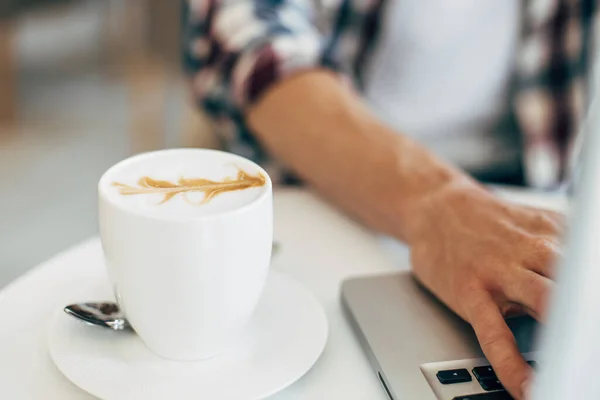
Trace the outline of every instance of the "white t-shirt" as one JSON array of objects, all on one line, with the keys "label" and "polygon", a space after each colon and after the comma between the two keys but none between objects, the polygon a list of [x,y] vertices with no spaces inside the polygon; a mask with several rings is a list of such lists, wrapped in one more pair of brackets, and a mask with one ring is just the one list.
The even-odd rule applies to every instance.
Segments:
[{"label": "white t-shirt", "polygon": [[517,133],[498,126],[507,111],[508,95],[520,29],[520,0],[389,0],[383,14],[383,24],[378,45],[365,74],[365,98],[381,118],[400,132],[411,136],[441,156],[470,171],[481,171],[515,163],[519,156]]}]

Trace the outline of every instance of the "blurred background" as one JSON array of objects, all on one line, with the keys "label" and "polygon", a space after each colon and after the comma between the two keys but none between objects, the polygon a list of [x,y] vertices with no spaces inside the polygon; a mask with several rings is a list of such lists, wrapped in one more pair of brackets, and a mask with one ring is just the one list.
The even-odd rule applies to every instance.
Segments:
[{"label": "blurred background", "polygon": [[40,262],[97,232],[96,184],[101,174],[114,163],[134,153],[167,147],[216,147],[211,130],[191,104],[180,62],[179,26],[180,2],[161,0],[0,0],[0,288]]}]

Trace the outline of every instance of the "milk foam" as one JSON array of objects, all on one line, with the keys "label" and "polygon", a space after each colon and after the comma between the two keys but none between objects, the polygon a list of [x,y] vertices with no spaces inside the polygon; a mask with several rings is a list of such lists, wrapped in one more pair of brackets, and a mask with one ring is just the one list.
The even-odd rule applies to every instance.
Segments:
[{"label": "milk foam", "polygon": [[227,178],[235,180],[240,169],[250,175],[257,176],[262,173],[266,178],[267,174],[253,163],[241,157],[220,151],[189,149],[174,149],[145,154],[125,160],[108,170],[101,179],[99,185],[100,194],[112,202],[137,213],[161,218],[202,217],[220,214],[238,209],[254,202],[270,188],[270,182],[268,178],[263,186],[220,193],[206,203],[202,204],[205,194],[200,192],[179,193],[162,203],[166,196],[162,193],[147,193],[128,195],[122,195],[119,188],[113,184],[117,183],[137,188],[139,180],[144,177],[176,183],[182,178],[189,179],[206,179],[221,182]]}]

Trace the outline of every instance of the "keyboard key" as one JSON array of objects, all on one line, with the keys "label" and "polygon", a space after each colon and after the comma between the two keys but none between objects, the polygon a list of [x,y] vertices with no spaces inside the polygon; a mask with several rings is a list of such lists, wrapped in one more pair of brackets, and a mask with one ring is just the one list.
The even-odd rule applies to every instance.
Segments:
[{"label": "keyboard key", "polygon": [[485,379],[496,378],[496,375],[494,371],[491,366],[483,366],[479,367],[475,367],[472,371],[474,375],[478,380]]},{"label": "keyboard key", "polygon": [[502,390],[504,389],[502,385],[498,379],[496,378],[490,378],[486,379],[480,379],[479,382],[482,388],[486,391]]},{"label": "keyboard key", "polygon": [[505,390],[501,392],[495,392],[479,394],[462,396],[456,397],[452,400],[514,400]]},{"label": "keyboard key", "polygon": [[473,380],[470,374],[467,369],[455,369],[457,370],[452,370],[438,371],[437,376],[438,380],[443,384],[454,384],[458,383],[469,382]]}]

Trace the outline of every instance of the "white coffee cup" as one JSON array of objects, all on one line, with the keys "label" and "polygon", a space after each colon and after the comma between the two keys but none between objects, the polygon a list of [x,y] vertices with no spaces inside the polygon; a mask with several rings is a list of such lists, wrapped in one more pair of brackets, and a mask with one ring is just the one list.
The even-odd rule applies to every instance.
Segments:
[{"label": "white coffee cup", "polygon": [[[108,273],[118,302],[137,333],[149,349],[161,356],[175,360],[198,360],[216,356],[233,343],[243,330],[251,317],[262,292],[267,277],[272,247],[272,184],[266,172],[253,162],[229,153],[202,149],[174,149],[142,154],[122,161],[108,170],[99,181],[99,227]],[[262,186],[216,194],[208,203],[200,204],[206,195],[199,192],[179,192],[165,201],[167,189],[153,188],[133,194],[123,194],[124,188],[139,188],[138,181],[144,176],[174,183],[180,178],[200,178],[223,182],[227,176],[232,181],[240,170],[254,177],[262,176],[264,181]]]}]

